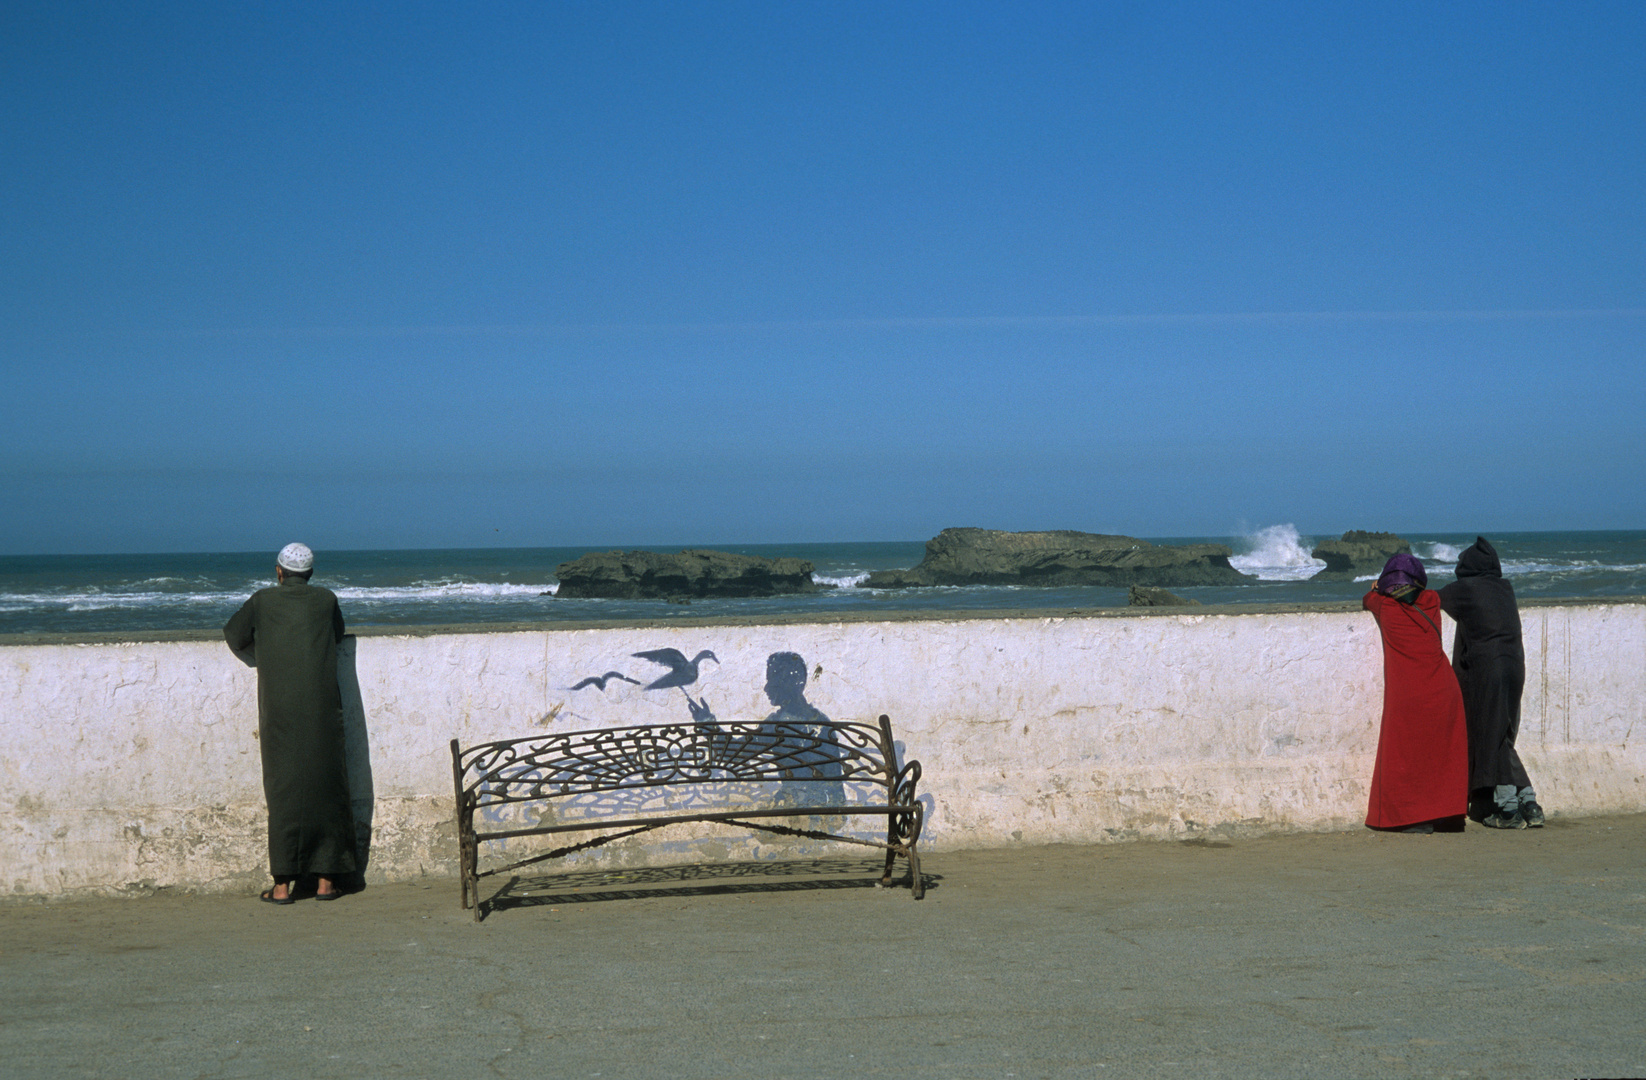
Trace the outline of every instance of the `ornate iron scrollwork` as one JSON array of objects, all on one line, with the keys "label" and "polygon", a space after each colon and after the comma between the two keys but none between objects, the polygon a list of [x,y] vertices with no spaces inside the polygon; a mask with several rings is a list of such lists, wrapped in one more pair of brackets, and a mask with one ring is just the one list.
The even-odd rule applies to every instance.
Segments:
[{"label": "ornate iron scrollwork", "polygon": [[[915,800],[921,765],[913,760],[899,767],[889,719],[882,715],[877,726],[850,722],[749,721],[616,727],[498,741],[463,748],[453,739],[452,748],[464,905],[479,904],[478,878],[563,856],[682,821],[717,822],[767,833],[831,840],[886,849],[886,882],[896,855],[908,858],[913,896],[924,895],[917,850],[925,809]],[[599,830],[605,833],[482,872],[478,868],[478,848],[482,842]],[[887,823],[884,843],[834,831],[847,814],[883,816]],[[683,797],[648,798],[647,791],[699,784]],[[474,827],[477,812],[487,819],[483,832]],[[813,828],[797,827],[809,816]]]},{"label": "ornate iron scrollwork", "polygon": [[909,761],[898,773],[892,786],[892,804],[913,807],[908,811],[902,811],[892,814],[889,819],[889,831],[893,840],[903,844],[914,844],[918,839],[923,818],[923,808],[916,800],[916,787],[921,775],[921,767],[919,761]]},{"label": "ornate iron scrollwork", "polygon": [[655,725],[585,731],[494,742],[463,750],[459,760],[466,792],[472,794],[475,807],[642,787],[722,781],[870,780],[890,789],[888,765],[881,753],[879,729],[864,724],[844,723],[724,722],[698,725]]}]

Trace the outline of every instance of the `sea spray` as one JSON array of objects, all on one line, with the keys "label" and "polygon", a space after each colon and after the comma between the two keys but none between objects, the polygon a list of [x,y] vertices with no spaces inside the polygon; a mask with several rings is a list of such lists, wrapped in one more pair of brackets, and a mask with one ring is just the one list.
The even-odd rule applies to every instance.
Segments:
[{"label": "sea spray", "polygon": [[1296,581],[1308,579],[1325,567],[1325,561],[1314,559],[1295,526],[1288,523],[1265,527],[1243,538],[1248,550],[1230,558],[1230,564],[1236,569],[1265,581]]},{"label": "sea spray", "polygon": [[1454,566],[1463,549],[1455,545],[1439,541],[1414,544],[1414,553],[1425,563],[1426,567],[1437,565]]},{"label": "sea spray", "polygon": [[815,584],[826,586],[832,586],[843,589],[855,588],[868,578],[869,572],[863,572],[832,576],[816,573],[812,574],[812,579]]}]

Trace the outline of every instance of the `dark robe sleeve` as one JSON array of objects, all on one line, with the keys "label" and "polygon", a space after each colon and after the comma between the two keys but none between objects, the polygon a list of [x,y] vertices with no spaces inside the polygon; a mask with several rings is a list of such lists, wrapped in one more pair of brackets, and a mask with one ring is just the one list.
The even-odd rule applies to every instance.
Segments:
[{"label": "dark robe sleeve", "polygon": [[[249,598],[224,627],[224,636],[229,648],[236,653],[245,652],[251,649],[254,643],[254,630],[253,601]],[[336,618],[337,625],[341,628],[341,616],[339,611]]]}]

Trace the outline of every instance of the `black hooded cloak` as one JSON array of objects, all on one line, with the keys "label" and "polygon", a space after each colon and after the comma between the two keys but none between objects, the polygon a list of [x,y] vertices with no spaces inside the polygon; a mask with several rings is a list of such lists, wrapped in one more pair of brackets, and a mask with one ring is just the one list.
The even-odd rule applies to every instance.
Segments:
[{"label": "black hooded cloak", "polygon": [[1521,623],[1512,584],[1503,579],[1500,560],[1493,546],[1482,536],[1460,555],[1454,582],[1439,590],[1442,608],[1456,623],[1452,662],[1463,696],[1468,732],[1471,790],[1507,785],[1530,787],[1530,781],[1514,747],[1520,722],[1525,666]]}]

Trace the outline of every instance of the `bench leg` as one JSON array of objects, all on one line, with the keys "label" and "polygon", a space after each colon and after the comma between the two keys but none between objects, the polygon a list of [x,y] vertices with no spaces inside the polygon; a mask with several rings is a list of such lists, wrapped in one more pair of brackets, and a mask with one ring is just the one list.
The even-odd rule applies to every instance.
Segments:
[{"label": "bench leg", "polygon": [[911,877],[910,885],[913,900],[921,900],[924,895],[924,886],[917,846],[923,828],[924,818],[924,807],[917,803],[914,808],[913,819],[905,842]]},{"label": "bench leg", "polygon": [[471,834],[466,834],[466,829],[464,834],[460,834],[459,843],[459,871],[462,909],[475,909],[477,919],[478,917],[477,844]]}]

